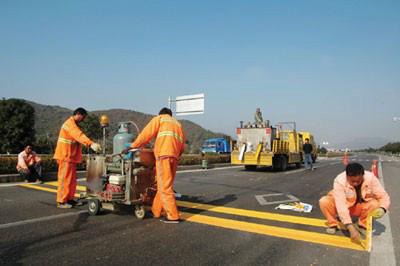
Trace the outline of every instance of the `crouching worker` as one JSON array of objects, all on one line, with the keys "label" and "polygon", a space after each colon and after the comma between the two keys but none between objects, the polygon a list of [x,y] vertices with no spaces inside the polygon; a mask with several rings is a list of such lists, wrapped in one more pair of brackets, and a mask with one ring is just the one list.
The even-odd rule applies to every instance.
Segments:
[{"label": "crouching worker", "polygon": [[18,154],[18,162],[16,168],[20,175],[24,178],[26,182],[31,182],[40,181],[40,183],[43,183],[42,175],[41,158],[32,150],[32,146],[31,145],[27,145],[24,149],[23,151]]},{"label": "crouching worker", "polygon": [[73,199],[76,191],[77,180],[76,169],[76,165],[82,161],[82,144],[88,146],[96,152],[100,152],[101,148],[100,144],[95,143],[86,136],[81,130],[78,125],[80,123],[87,117],[87,111],[82,108],[77,108],[73,113],[73,115],[65,121],[61,127],[54,156],[58,164],[58,179],[57,202],[57,208],[68,209],[83,204]]},{"label": "crouching worker", "polygon": [[[389,196],[373,173],[364,170],[363,166],[357,163],[352,163],[347,165],[346,170],[337,176],[334,181],[333,190],[329,192],[327,196],[322,197],[319,202],[321,211],[326,218],[328,224],[327,233],[335,234],[339,223],[337,216],[348,230],[352,241],[359,244],[361,240],[360,231],[365,231],[368,215],[371,215],[375,218],[381,218],[387,211],[390,204],[390,200]],[[358,217],[358,222],[353,225],[351,216]]]},{"label": "crouching worker", "polygon": [[[159,115],[155,117],[150,121],[132,144],[130,148],[125,149],[122,153],[127,153],[130,149],[143,147],[153,139],[155,139],[154,148],[154,154],[156,158],[156,169],[157,191],[152,207],[152,211],[154,218],[161,218],[161,220],[166,223],[179,223],[180,220],[175,198],[175,194],[173,189],[173,185],[179,159],[184,150],[184,146],[185,136],[181,125],[176,119],[172,117],[172,111],[166,107],[160,110]],[[166,217],[161,217],[162,213],[166,215]]]}]

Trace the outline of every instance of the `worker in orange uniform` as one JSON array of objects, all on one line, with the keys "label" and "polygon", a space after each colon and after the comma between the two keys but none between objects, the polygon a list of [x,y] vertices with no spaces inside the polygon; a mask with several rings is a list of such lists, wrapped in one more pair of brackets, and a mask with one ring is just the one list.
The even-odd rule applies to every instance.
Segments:
[{"label": "worker in orange uniform", "polygon": [[[329,192],[327,196],[322,197],[319,202],[322,213],[326,217],[328,224],[327,233],[331,234],[335,234],[339,223],[337,219],[337,216],[348,230],[352,241],[356,243],[360,243],[360,232],[365,233],[367,220],[369,215],[375,218],[381,218],[387,211],[390,205],[390,200],[389,196],[373,173],[364,170],[363,166],[357,163],[351,163],[346,166],[346,170],[340,174],[335,178],[333,190]],[[353,225],[351,216],[358,217],[358,224]]]},{"label": "worker in orange uniform", "polygon": [[179,215],[176,203],[173,185],[179,159],[184,150],[185,135],[181,125],[176,119],[172,117],[172,111],[167,108],[162,108],[157,116],[150,121],[132,144],[130,148],[123,150],[123,153],[127,153],[131,149],[143,147],[153,139],[155,139],[154,152],[156,159],[156,168],[157,192],[152,205],[152,212],[155,218],[160,218],[162,213],[166,214],[166,217],[162,217],[161,220],[166,223],[179,223]]},{"label": "worker in orange uniform", "polygon": [[74,196],[76,189],[77,180],[76,175],[76,165],[82,161],[82,144],[91,147],[96,152],[101,152],[101,146],[88,138],[77,125],[87,117],[87,111],[83,108],[77,108],[73,113],[73,115],[65,121],[61,127],[54,156],[58,164],[58,179],[57,202],[57,207],[59,208],[66,209],[82,205],[82,203],[74,200]]}]

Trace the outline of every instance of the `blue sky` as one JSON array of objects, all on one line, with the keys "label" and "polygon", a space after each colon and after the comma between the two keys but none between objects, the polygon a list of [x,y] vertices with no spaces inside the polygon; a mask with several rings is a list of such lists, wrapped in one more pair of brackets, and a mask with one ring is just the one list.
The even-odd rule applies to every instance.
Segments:
[{"label": "blue sky", "polygon": [[121,108],[154,114],[167,103],[168,96],[177,96],[204,92],[206,96],[206,114],[186,117],[208,129],[233,135],[240,120],[251,121],[256,107],[260,107],[265,118],[275,123],[279,121],[296,121],[298,129],[311,130],[319,141],[329,141],[332,145],[357,138],[380,137],[390,140],[400,140],[400,123],[393,122],[392,118],[400,115],[400,1],[88,1],[28,1],[0,0],[0,96],[23,98],[44,104],[65,106],[72,109],[81,106],[91,110]]}]

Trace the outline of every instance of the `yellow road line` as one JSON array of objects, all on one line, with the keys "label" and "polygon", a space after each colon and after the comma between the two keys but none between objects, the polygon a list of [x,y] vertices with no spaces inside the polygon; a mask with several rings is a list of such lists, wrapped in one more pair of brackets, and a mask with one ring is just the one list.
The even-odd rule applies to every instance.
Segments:
[{"label": "yellow road line", "polygon": [[183,212],[181,212],[181,218],[187,221],[192,222],[230,229],[259,234],[283,238],[308,242],[356,250],[361,251],[365,251],[363,246],[353,243],[349,237],[337,236],[299,230],[285,228],[273,226],[265,225],[233,220],[202,215]]},{"label": "yellow road line", "polygon": [[[18,186],[29,188],[30,188],[43,191],[54,193],[57,193],[57,190],[55,189],[53,189],[41,186],[30,184],[23,184]],[[81,196],[77,193],[75,193],[74,196],[79,198]]]},{"label": "yellow road line", "polygon": [[[337,236],[286,228],[259,224],[228,219],[188,213],[186,212],[181,212],[182,219],[193,222],[230,229],[290,239],[350,249],[365,251],[370,251],[371,245],[371,238],[367,236],[360,246],[352,242],[349,237]],[[242,209],[238,209],[227,207],[221,207],[213,205],[188,202],[181,201],[177,201],[178,206],[220,213],[237,215],[256,218],[293,223],[325,227],[325,221],[320,219],[308,218],[262,212]],[[31,184],[23,184],[19,186],[55,193],[58,190]],[[47,182],[48,185],[56,186],[55,182]],[[87,188],[83,186],[79,186],[81,191]],[[367,232],[371,230],[369,224]],[[81,195],[75,194],[76,198]]]},{"label": "yellow road line", "polygon": [[209,211],[214,212],[226,214],[230,214],[248,217],[263,219],[283,222],[314,226],[321,227],[326,227],[326,221],[321,219],[301,217],[264,212],[250,210],[227,207],[223,207],[219,206],[206,204],[189,202],[181,201],[177,201],[178,206]]},{"label": "yellow road line", "polygon": [[[58,187],[58,182],[56,181],[52,181],[54,182],[47,182],[44,184],[48,185]],[[77,187],[76,185],[77,190],[85,192],[86,190],[86,186],[77,185]]]}]

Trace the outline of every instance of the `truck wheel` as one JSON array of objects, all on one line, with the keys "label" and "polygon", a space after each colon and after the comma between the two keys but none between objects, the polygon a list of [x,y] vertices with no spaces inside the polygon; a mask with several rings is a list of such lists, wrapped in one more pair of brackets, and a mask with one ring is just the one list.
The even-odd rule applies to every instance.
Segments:
[{"label": "truck wheel", "polygon": [[296,168],[300,168],[301,167],[301,163],[299,162],[295,164]]},{"label": "truck wheel", "polygon": [[287,157],[285,156],[281,156],[281,169],[279,170],[284,171],[287,169],[288,161]]},{"label": "truck wheel", "polygon": [[101,209],[101,204],[100,200],[96,199],[89,199],[88,202],[88,211],[90,215],[94,216],[99,214]]},{"label": "truck wheel", "polygon": [[312,156],[312,162],[315,163],[316,161],[316,157],[314,156]]},{"label": "truck wheel", "polygon": [[255,171],[257,169],[257,165],[245,165],[245,170],[251,171]]},{"label": "truck wheel", "polygon": [[273,159],[273,170],[276,171],[280,171],[281,169],[281,156],[274,156]]},{"label": "truck wheel", "polygon": [[134,211],[134,215],[135,213],[136,218],[141,219],[143,219],[145,216],[145,209],[143,205],[136,205]]}]

